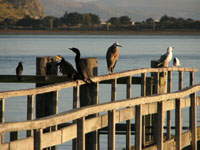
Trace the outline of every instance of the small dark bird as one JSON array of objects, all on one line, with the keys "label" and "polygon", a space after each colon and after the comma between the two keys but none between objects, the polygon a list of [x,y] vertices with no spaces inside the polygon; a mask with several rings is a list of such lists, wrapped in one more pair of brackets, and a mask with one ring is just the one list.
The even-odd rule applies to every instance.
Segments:
[{"label": "small dark bird", "polygon": [[88,83],[89,83],[93,82],[89,79],[88,71],[87,73],[86,66],[84,66],[83,62],[82,64],[80,59],[81,55],[79,49],[75,48],[70,48],[68,49],[72,51],[76,54],[75,59],[76,68],[79,74],[81,75],[82,79]]},{"label": "small dark bird", "polygon": [[21,80],[21,75],[23,71],[23,64],[22,66],[23,62],[19,62],[17,67],[16,68],[16,74],[18,78],[18,80]]},{"label": "small dark bird", "polygon": [[114,43],[113,45],[108,48],[106,55],[107,65],[108,71],[109,73],[113,73],[114,72],[114,68],[117,62],[119,55],[119,48],[117,47],[122,47],[122,46],[118,44],[120,43]]},{"label": "small dark bird", "polygon": [[180,66],[180,62],[178,58],[176,57],[174,57],[173,64],[175,67],[179,67]]},{"label": "small dark bird", "polygon": [[80,77],[79,76],[77,72],[69,62],[65,60],[62,56],[58,55],[57,54],[56,58],[61,61],[57,64],[59,67],[60,72],[64,75],[68,75],[66,76],[71,80],[76,80]]}]

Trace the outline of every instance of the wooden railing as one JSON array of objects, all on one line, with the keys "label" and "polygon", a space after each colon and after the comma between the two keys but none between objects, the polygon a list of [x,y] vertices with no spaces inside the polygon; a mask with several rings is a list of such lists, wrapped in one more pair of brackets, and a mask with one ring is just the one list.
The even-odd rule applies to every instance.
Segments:
[{"label": "wooden railing", "polygon": [[[33,120],[33,101],[35,95],[54,91],[58,91],[64,88],[68,88],[73,87],[74,89],[73,99],[77,103],[79,94],[79,87],[86,83],[80,80],[72,82],[66,82],[32,89],[12,91],[0,92],[0,118],[2,123],[0,125],[0,132],[2,141],[5,133],[27,130],[27,138],[6,143],[0,145],[2,149],[19,149],[23,146],[24,149],[40,149],[51,146],[58,145],[73,139],[77,137],[77,145],[78,149],[85,149],[85,134],[94,131],[101,129],[108,126],[109,129],[108,134],[108,149],[115,149],[115,124],[126,120],[128,125],[131,119],[135,119],[136,130],[135,131],[135,149],[142,149],[142,116],[150,114],[158,113],[158,138],[157,145],[158,149],[163,149],[164,145],[163,132],[163,120],[165,111],[176,110],[176,132],[175,136],[176,144],[176,148],[179,149],[188,145],[188,144],[182,143],[182,120],[181,109],[187,107],[191,107],[191,115],[190,122],[191,120],[192,148],[196,147],[197,136],[196,113],[197,99],[199,103],[199,100],[196,96],[196,92],[200,91],[200,84],[183,89],[183,72],[190,72],[190,85],[194,85],[194,73],[198,69],[190,68],[170,68],[148,68],[132,70],[108,75],[104,75],[91,78],[92,81],[97,84],[96,96],[98,100],[99,83],[107,83],[108,80],[111,80],[112,87],[111,102],[78,108],[58,114],[35,120]],[[146,73],[153,72],[157,73],[158,78],[154,81],[159,89],[159,72],[168,72],[168,92],[171,92],[171,85],[172,79],[171,72],[173,71],[179,71],[179,91],[171,93],[151,96],[145,96],[146,82]],[[27,121],[5,123],[4,121],[5,101],[8,97],[27,96],[28,103],[27,104]],[[141,95],[144,97],[136,98],[131,98],[131,92],[132,76],[136,74],[141,74]],[[116,95],[117,81],[121,78],[126,78],[127,90],[127,99],[123,100],[116,100]],[[47,127],[56,126],[67,122],[71,122],[76,120],[78,121],[68,126],[55,131],[43,134],[42,130]],[[97,114],[102,112],[108,112],[108,114],[102,115],[87,119],[85,117],[92,114]],[[127,145],[130,145],[130,125],[127,129]],[[168,124],[170,124],[170,120],[168,120]]]}]

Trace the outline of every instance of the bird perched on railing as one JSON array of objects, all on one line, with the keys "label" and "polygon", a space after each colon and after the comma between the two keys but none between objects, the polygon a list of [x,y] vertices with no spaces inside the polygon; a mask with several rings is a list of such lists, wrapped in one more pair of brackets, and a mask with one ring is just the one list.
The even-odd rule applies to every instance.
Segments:
[{"label": "bird perched on railing", "polygon": [[18,64],[18,66],[16,68],[16,74],[18,78],[18,80],[21,80],[21,75],[23,71],[23,64],[22,66],[23,62],[20,61]]},{"label": "bird perched on railing", "polygon": [[76,68],[78,72],[81,77],[81,79],[85,81],[87,83],[92,83],[92,80],[90,80],[89,75],[87,71],[87,70],[86,66],[82,63],[81,64],[81,60],[80,57],[81,59],[81,54],[79,49],[72,47],[74,48],[70,48],[68,49],[72,51],[76,54],[75,59]]},{"label": "bird perched on railing", "polygon": [[57,60],[60,60],[60,62],[56,64],[60,67],[59,68],[60,72],[64,75],[68,75],[66,76],[71,80],[75,80],[79,78],[79,76],[77,72],[69,62],[65,60],[62,56],[58,55],[56,57]]},{"label": "bird perched on railing", "polygon": [[173,65],[176,67],[180,66],[180,62],[178,58],[176,57],[174,57],[173,61]]},{"label": "bird perched on railing", "polygon": [[109,73],[113,73],[114,72],[114,68],[117,62],[119,55],[119,48],[117,47],[122,47],[122,46],[118,44],[120,43],[114,43],[113,45],[108,48],[106,55],[107,65],[108,71]]},{"label": "bird perched on railing", "polygon": [[171,61],[172,57],[172,49],[173,51],[174,47],[169,47],[168,46],[167,51],[165,54],[161,55],[160,59],[158,61],[158,65],[156,66],[160,66],[162,64],[167,63],[167,64]]}]

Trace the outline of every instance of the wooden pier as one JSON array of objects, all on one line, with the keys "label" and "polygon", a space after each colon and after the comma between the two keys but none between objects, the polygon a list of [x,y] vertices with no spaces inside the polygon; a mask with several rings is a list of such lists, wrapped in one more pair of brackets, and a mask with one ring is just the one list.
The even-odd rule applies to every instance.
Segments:
[{"label": "wooden pier", "polygon": [[[43,76],[21,76],[22,80],[18,82],[16,76],[0,76],[0,82],[9,82],[12,78],[11,82],[32,83],[40,82],[43,83],[55,83],[53,84],[30,89],[11,91],[0,92],[0,136],[1,140],[0,147],[1,150],[41,150],[45,148],[59,145],[69,141],[73,141],[73,150],[86,150],[86,134],[92,132],[98,137],[102,134],[108,134],[108,140],[107,149],[112,150],[117,149],[115,139],[120,130],[121,133],[126,135],[126,142],[125,149],[148,150],[152,150],[156,149],[163,150],[180,150],[190,146],[192,150],[197,150],[197,144],[200,139],[200,127],[197,127],[197,108],[200,104],[200,98],[196,95],[200,90],[200,84],[194,85],[194,72],[199,71],[195,68],[167,67],[164,68],[147,68],[131,70],[107,75],[96,76],[91,78],[96,86],[93,94],[96,104],[79,108],[74,107],[74,109],[38,119],[33,119],[34,105],[34,100],[37,95],[52,92],[59,94],[59,90],[69,88],[73,88],[73,100],[74,106],[78,106],[80,86],[87,84],[81,80],[73,81],[64,81],[67,79],[55,75]],[[27,121],[13,122],[5,122],[5,102],[9,97],[27,96]],[[111,100],[107,103],[98,103],[99,87],[100,84],[111,84]],[[187,131],[182,132],[182,109],[190,107],[190,127],[184,127]],[[117,99],[117,84],[126,84],[126,99]],[[155,128],[152,124],[146,124],[144,120],[144,116],[153,115],[157,114],[156,124],[158,128],[151,130],[144,130]],[[159,94],[159,89],[162,85],[162,79],[159,73],[166,73],[167,79],[166,87],[167,93]],[[172,72],[178,72],[178,91],[172,92]],[[132,89],[135,84],[141,85],[141,97],[132,98]],[[183,85],[183,73],[189,73],[189,85],[184,88]],[[101,149],[99,146],[99,139],[95,137],[95,141],[91,144],[91,149],[96,150]],[[175,127],[171,127],[171,111],[175,109]],[[18,139],[18,133],[25,130],[27,131],[27,137],[23,139]],[[4,142],[4,135],[10,132],[10,142]],[[50,127],[57,127],[50,132],[45,133],[43,130]],[[58,109],[58,95],[54,104],[53,109]],[[156,94],[151,93],[146,96],[147,91],[150,87]],[[134,135],[135,144],[131,146],[131,135]],[[147,76],[148,73],[154,73],[155,76]],[[166,125],[164,123],[166,112],[167,114]],[[131,119],[135,120],[135,124],[131,124]],[[175,135],[170,131],[175,128]],[[123,122],[127,122],[124,124],[118,124]],[[94,115],[88,118],[89,115]],[[134,75],[141,75],[139,77]]]}]

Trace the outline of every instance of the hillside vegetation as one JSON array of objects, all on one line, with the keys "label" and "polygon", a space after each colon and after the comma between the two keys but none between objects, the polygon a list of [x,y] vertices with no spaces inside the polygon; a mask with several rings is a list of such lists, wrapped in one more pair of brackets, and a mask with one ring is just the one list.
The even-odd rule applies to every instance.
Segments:
[{"label": "hillside vegetation", "polygon": [[37,19],[39,18],[43,18],[45,15],[43,9],[43,8],[40,4],[38,0],[0,0],[0,21],[5,20],[3,19],[10,18],[21,19],[25,17],[25,16],[29,16],[29,17]]}]

